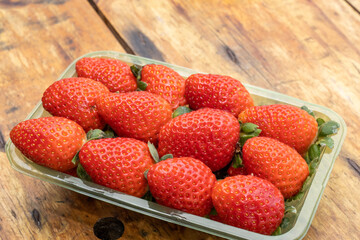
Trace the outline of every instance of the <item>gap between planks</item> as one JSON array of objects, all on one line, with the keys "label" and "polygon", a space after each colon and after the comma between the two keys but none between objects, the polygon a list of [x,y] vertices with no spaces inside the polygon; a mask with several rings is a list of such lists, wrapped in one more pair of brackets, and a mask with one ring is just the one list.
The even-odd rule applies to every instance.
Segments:
[{"label": "gap between planks", "polygon": [[360,9],[359,9],[355,6],[348,0],[344,0],[346,4],[350,6],[357,14],[360,14]]},{"label": "gap between planks", "polygon": [[96,4],[96,1],[92,0],[88,0],[88,1],[91,6],[99,16],[104,23],[119,43],[124,49],[128,54],[136,55],[134,51],[121,35],[119,33],[108,19]]}]

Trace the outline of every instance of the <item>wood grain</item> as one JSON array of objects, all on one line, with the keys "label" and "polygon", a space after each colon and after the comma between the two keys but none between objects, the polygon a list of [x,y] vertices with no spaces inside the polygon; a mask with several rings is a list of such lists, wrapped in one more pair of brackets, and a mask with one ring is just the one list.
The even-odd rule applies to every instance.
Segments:
[{"label": "wood grain", "polygon": [[[93,233],[93,225],[99,218],[113,216],[117,217],[126,223],[126,231],[123,236],[129,239],[142,239],[149,231],[154,236],[167,236],[169,231],[163,230],[151,225],[155,221],[149,221],[146,217],[76,193],[21,174],[12,169],[4,153],[4,144],[8,137],[10,129],[27,116],[41,98],[43,92],[52,82],[56,80],[69,64],[76,58],[86,53],[98,50],[113,50],[123,52],[122,48],[92,8],[86,1],[76,0],[69,1],[2,1],[0,7],[0,87],[1,91],[0,98],[1,103],[0,110],[0,159],[1,163],[0,174],[0,239],[6,240],[19,239],[97,239]],[[38,213],[37,218],[32,212]]]},{"label": "wood grain", "polygon": [[331,108],[344,117],[349,130],[341,153],[336,162],[323,197],[306,239],[356,239],[360,234],[358,227],[360,218],[355,209],[359,209],[359,202],[355,196],[359,196],[360,192],[358,186],[360,176],[358,171],[360,152],[357,146],[360,128],[360,112],[356,107],[360,101],[360,31],[360,14],[346,2],[339,0],[330,2],[326,1],[242,1],[240,5],[238,1],[197,1],[134,1],[127,5],[125,0],[109,1],[100,0],[97,5],[134,51],[137,54],[196,69],[200,71],[230,75],[237,78],[241,81],[279,92]]},{"label": "wood grain", "polygon": [[15,171],[9,165],[4,152],[4,145],[13,126],[24,119],[40,99],[43,92],[74,59],[86,53],[98,50],[126,51],[202,71],[230,75],[244,82],[280,92],[331,108],[344,117],[348,127],[348,134],[342,151],[336,162],[313,222],[305,239],[357,239],[360,234],[358,226],[360,219],[357,209],[359,209],[360,152],[356,144],[360,130],[360,112],[356,107],[360,102],[359,88],[360,70],[360,21],[358,1],[351,0],[319,1],[294,0],[278,1],[220,1],[211,0],[206,2],[198,0],[146,1],[104,0],[92,1],[93,7],[85,0],[19,0],[0,2],[0,88],[2,92],[0,98],[0,147],[0,239],[96,239],[91,228],[99,218],[113,216],[121,220],[125,225],[124,239],[221,239],[210,235],[126,210],[26,176]]},{"label": "wood grain", "polygon": [[136,240],[149,239],[217,239],[207,234],[190,229],[171,224],[124,209],[21,174],[12,169],[4,151],[5,142],[9,137],[10,130],[27,116],[41,98],[43,91],[56,80],[69,64],[75,59],[86,53],[101,50],[110,50],[124,52],[122,46],[108,29],[87,1],[77,0],[69,1],[34,1],[0,2],[0,74],[0,88],[2,92],[0,100],[3,104],[0,107],[0,159],[1,163],[0,176],[0,240],[25,239],[41,240],[46,239],[97,239],[93,233],[93,226],[100,218],[109,217],[116,217],[124,223],[126,229],[121,239],[132,239]]}]

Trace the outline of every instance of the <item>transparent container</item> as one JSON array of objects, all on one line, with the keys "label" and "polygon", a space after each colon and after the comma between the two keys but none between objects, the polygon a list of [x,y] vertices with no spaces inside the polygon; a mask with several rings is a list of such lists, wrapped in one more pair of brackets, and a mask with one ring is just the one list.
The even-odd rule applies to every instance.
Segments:
[{"label": "transparent container", "polygon": [[[328,181],[330,174],[345,138],[346,132],[346,125],[343,119],[336,113],[328,108],[307,102],[285,95],[250,85],[244,84],[252,96],[256,105],[265,105],[277,103],[283,103],[301,107],[305,105],[315,113],[316,117],[320,117],[327,121],[331,119],[339,123],[340,127],[338,133],[332,137],[335,143],[334,149],[326,151],[322,156],[316,172],[312,177],[310,186],[303,196],[298,202],[298,210],[296,215],[292,217],[287,229],[283,229],[283,233],[276,236],[266,236],[224,224],[202,217],[197,216],[159,205],[159,204],[125,194],[51,169],[36,164],[24,157],[9,139],[6,145],[6,153],[12,167],[16,170],[22,173],[100,200],[146,215],[218,236],[230,239],[260,239],[264,240],[268,239],[277,240],[301,239],[306,235],[316,211],[322,195]],[[100,51],[86,54],[77,59],[61,74],[60,79],[76,76],[75,64],[78,59],[85,57],[102,57],[119,59],[130,64],[144,65],[151,63],[162,64],[172,68],[185,78],[197,71],[154,60],[122,53],[107,51]],[[38,118],[51,115],[43,109],[41,101],[39,102],[26,119]]]}]

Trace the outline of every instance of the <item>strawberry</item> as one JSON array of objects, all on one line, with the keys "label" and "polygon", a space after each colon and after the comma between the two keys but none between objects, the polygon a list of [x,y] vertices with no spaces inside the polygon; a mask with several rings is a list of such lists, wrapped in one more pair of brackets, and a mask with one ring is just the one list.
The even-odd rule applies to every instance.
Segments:
[{"label": "strawberry", "polygon": [[260,136],[274,138],[296,149],[301,154],[305,153],[316,137],[318,128],[315,118],[313,117],[305,111],[297,107],[288,105],[274,104],[275,105],[255,106],[247,109],[240,114],[238,118],[242,123],[250,122],[258,125],[261,130]]},{"label": "strawberry", "polygon": [[227,172],[228,176],[243,175],[247,175],[247,174],[246,170],[244,166],[240,167],[236,167],[236,168],[232,165],[228,168]]},{"label": "strawberry", "polygon": [[186,105],[186,101],[184,96],[185,90],[185,79],[178,73],[172,69],[163,65],[149,64],[144,66],[140,70],[136,65],[132,66],[133,72],[141,82],[146,83],[146,87],[145,90],[147,91],[161,96],[169,102],[173,110],[180,106]]},{"label": "strawberry", "polygon": [[74,177],[78,177],[77,172],[77,168],[73,168],[69,170],[64,172],[65,173],[69,175]]},{"label": "strawberry", "polygon": [[200,216],[203,216],[209,213],[212,208],[211,192],[216,180],[215,175],[210,171],[212,170],[202,162],[193,158],[183,157],[185,158],[174,158],[161,161],[150,168],[147,174],[147,178],[151,194],[155,198],[156,202],[162,205]]},{"label": "strawberry", "polygon": [[[235,153],[231,164],[228,168],[226,173],[227,173],[228,176],[243,175],[247,175],[246,169],[245,168],[242,162],[241,155],[241,149],[242,149],[240,144],[241,138],[241,132],[240,134],[240,141],[236,144]],[[241,126],[241,130],[243,131],[243,126]]]},{"label": "strawberry", "polygon": [[159,142],[158,149],[160,156],[167,154],[173,154],[174,157],[192,157],[202,161],[214,171],[220,170],[230,162],[234,153],[236,144],[239,139],[240,129],[239,121],[231,114],[229,112],[217,109],[204,108],[188,113],[186,113],[175,118],[161,128],[159,136]]},{"label": "strawberry", "polygon": [[112,92],[124,92],[135,91],[137,87],[136,80],[130,69],[130,66],[126,64],[126,63],[116,59],[100,58],[82,58],[76,62],[76,70],[78,77],[90,78],[94,80],[98,81],[102,83]]},{"label": "strawberry", "polygon": [[299,192],[304,182],[309,174],[308,166],[306,162],[296,150],[281,142],[271,138],[263,137],[255,137],[246,141],[243,147],[243,163],[247,172],[254,175],[268,180],[274,184],[281,192],[285,198],[290,198]]},{"label": "strawberry", "polygon": [[82,148],[79,154],[80,163],[85,170],[87,174],[91,177],[92,181],[100,185],[105,186],[124,193],[138,197],[142,197],[147,192],[148,188],[144,173],[154,162],[150,154],[147,144],[139,140],[128,138],[106,138],[104,139],[92,140],[87,142]]},{"label": "strawberry", "polygon": [[230,111],[236,118],[239,113],[249,107],[254,105],[253,100],[246,88],[237,80],[228,76],[209,74],[193,74],[186,79],[185,90],[185,97],[191,109],[198,109],[206,107],[220,109]]},{"label": "strawberry", "polygon": [[107,93],[110,91],[101,83],[88,78],[66,78],[55,82],[47,88],[43,94],[42,101],[44,109],[53,115],[68,118],[78,123],[87,132],[91,129],[104,129],[105,123],[98,114],[96,105],[96,99],[102,94]]},{"label": "strawberry", "polygon": [[218,214],[217,220],[226,224],[262,234],[269,235],[273,233],[281,223],[284,215],[285,208],[284,199],[280,192],[273,184],[266,180],[250,175],[238,175],[236,176],[228,177],[215,183],[212,194],[212,198],[213,204]]},{"label": "strawberry", "polygon": [[74,121],[61,117],[45,117],[41,118],[27,120],[19,123],[11,130],[10,135],[11,140],[24,156],[36,163],[56,170],[65,172],[75,167],[76,166],[72,163],[72,159],[84,143],[86,139],[86,135],[83,129]]},{"label": "strawberry", "polygon": [[171,115],[172,113],[170,104],[160,96],[148,92],[140,91],[135,92],[121,93],[110,93],[99,98],[97,102],[98,109],[101,116],[119,136],[133,138],[145,141],[145,142],[150,141],[156,143],[160,129],[164,124],[171,120]]}]

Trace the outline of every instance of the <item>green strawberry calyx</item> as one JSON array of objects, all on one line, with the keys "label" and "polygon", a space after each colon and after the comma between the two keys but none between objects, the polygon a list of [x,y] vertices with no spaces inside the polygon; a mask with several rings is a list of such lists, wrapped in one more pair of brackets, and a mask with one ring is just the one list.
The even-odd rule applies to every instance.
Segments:
[{"label": "green strawberry calyx", "polygon": [[[99,129],[92,129],[87,132],[86,136],[86,140],[84,143],[84,144],[89,141],[94,140],[106,138],[113,138],[116,136],[112,129],[111,130],[108,126],[105,130],[106,131],[103,131]],[[79,161],[79,153],[81,149],[75,154],[75,155],[72,160],[72,162],[74,165],[78,165]]]},{"label": "green strawberry calyx", "polygon": [[91,181],[92,181],[91,177],[89,176],[81,164],[79,163],[77,167],[77,176],[82,179],[84,180]]},{"label": "green strawberry calyx", "polygon": [[[86,141],[84,144],[89,141],[94,140],[108,138],[112,138],[116,137],[116,135],[111,128],[107,126],[104,131],[103,131],[99,129],[93,129],[87,132],[86,137],[87,140]],[[77,173],[78,177],[84,180],[91,181],[92,181],[91,177],[89,176],[83,167],[79,162],[79,153],[81,149],[75,154],[75,155],[72,160],[72,163],[74,163],[74,165],[77,165]]]},{"label": "green strawberry calyx", "polygon": [[313,111],[311,110],[306,106],[302,106],[301,109],[305,111],[312,116],[315,117],[315,115]]},{"label": "green strawberry calyx", "polygon": [[235,153],[234,158],[233,156],[232,167],[236,169],[237,168],[244,167],[240,154],[241,153]]},{"label": "green strawberry calyx", "polygon": [[178,106],[180,107],[176,108],[172,114],[172,118],[173,118],[177,117],[186,113],[189,113],[193,110],[186,106]]},{"label": "green strawberry calyx", "polygon": [[173,158],[173,155],[171,154],[167,154],[163,156],[160,158],[157,150],[154,144],[149,141],[148,142],[148,147],[151,155],[154,161],[157,163],[164,160],[171,158]]},{"label": "green strawberry calyx", "polygon": [[240,134],[240,140],[239,140],[241,147],[244,146],[245,142],[249,139],[253,137],[258,137],[262,130],[258,128],[259,126],[255,124],[248,122],[250,123],[242,123],[240,122],[241,129]]},{"label": "green strawberry calyx", "polygon": [[146,83],[142,81],[141,80],[141,76],[142,66],[138,65],[135,65],[135,64],[130,67],[132,73],[135,77],[137,81],[137,90],[140,91],[145,91],[146,87],[147,87],[147,83]]}]

